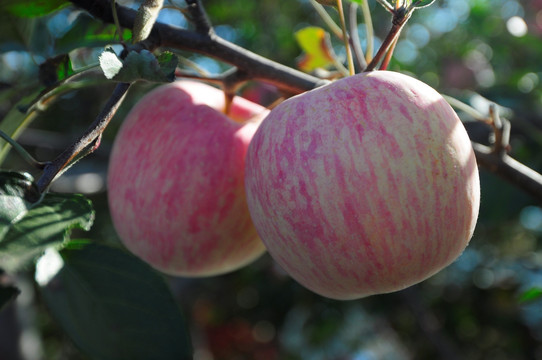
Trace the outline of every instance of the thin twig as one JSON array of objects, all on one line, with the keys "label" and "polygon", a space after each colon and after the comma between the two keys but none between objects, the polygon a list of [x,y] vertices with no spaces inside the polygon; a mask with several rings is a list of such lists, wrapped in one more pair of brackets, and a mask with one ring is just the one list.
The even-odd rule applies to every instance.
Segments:
[{"label": "thin twig", "polygon": [[214,32],[212,25],[200,1],[198,0],[186,0],[187,6],[188,4],[188,9],[191,19],[194,23],[196,28],[196,31],[202,34],[210,34]]},{"label": "thin twig", "polygon": [[453,97],[448,95],[442,94],[443,98],[453,107],[466,113],[476,120],[481,120],[486,118],[483,114],[471,106]]},{"label": "thin twig", "polygon": [[343,76],[348,76],[350,75],[350,71],[343,64],[335,52],[333,48],[329,34],[326,33],[325,36],[324,40],[326,48],[330,55],[333,63],[337,71]]},{"label": "thin twig", "polygon": [[116,0],[112,0],[111,3],[112,11],[114,22],[117,32],[118,33],[120,42],[121,42],[125,41],[123,39],[122,29],[119,23],[118,18],[116,11]]},{"label": "thin twig", "polygon": [[370,62],[373,56],[374,38],[374,30],[371,13],[367,0],[362,0],[362,4],[361,8],[364,21],[366,28],[366,52],[365,50],[366,58],[366,62]]},{"label": "thin twig", "polygon": [[349,6],[349,20],[350,44],[352,48],[354,56],[358,65],[360,72],[366,68],[367,64],[363,51],[360,40],[358,30],[357,13],[358,7],[357,3],[351,2]]},{"label": "thin twig", "polygon": [[355,71],[353,60],[352,53],[349,41],[349,39],[344,12],[342,0],[337,0],[337,7],[339,14],[340,21],[343,34],[344,46],[345,46],[347,62],[348,65],[349,75],[354,75]]},{"label": "thin twig", "polygon": [[386,0],[377,0],[377,2],[381,4],[385,9],[392,13],[394,12],[394,9],[392,5]]},{"label": "thin twig", "polygon": [[112,95],[104,107],[102,111],[82,136],[68,148],[64,151],[54,160],[46,166],[43,173],[37,182],[38,189],[43,192],[48,188],[57,175],[71,163],[80,153],[94,144],[101,135],[120,106],[130,86],[130,83],[119,83],[115,88]]},{"label": "thin twig", "polygon": [[505,119],[500,117],[499,113],[498,108],[495,104],[491,104],[489,108],[489,116],[491,120],[490,124],[494,130],[495,138],[493,147],[493,151],[496,155],[500,156],[504,156],[509,149],[510,127],[510,123]]},{"label": "thin twig", "polygon": [[495,153],[492,147],[473,142],[472,144],[476,157],[478,163],[483,167],[489,171],[496,174],[524,191],[542,203],[542,175],[506,154],[501,156]]},{"label": "thin twig", "polygon": [[340,27],[338,26],[325,9],[323,5],[314,0],[310,0],[310,2],[313,7],[328,27],[331,32],[341,40],[343,40],[343,33]]},{"label": "thin twig", "polygon": [[10,144],[17,153],[30,165],[38,169],[43,169],[49,162],[42,162],[38,161],[25,149],[18,143],[4,132],[0,130],[0,137]]}]

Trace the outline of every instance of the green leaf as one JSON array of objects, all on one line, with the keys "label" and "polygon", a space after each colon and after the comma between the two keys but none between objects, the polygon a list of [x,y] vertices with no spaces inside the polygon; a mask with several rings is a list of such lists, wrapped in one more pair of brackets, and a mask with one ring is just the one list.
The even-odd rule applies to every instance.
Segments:
[{"label": "green leaf", "polygon": [[[9,231],[12,224],[27,214],[33,203],[40,198],[39,192],[33,181],[32,177],[28,174],[5,171],[0,172],[0,239],[3,239]],[[0,262],[0,264],[5,265]]]},{"label": "green leaf", "polygon": [[0,172],[0,264],[7,272],[14,272],[26,266],[37,258],[50,246],[61,247],[68,239],[70,230],[75,227],[88,230],[93,222],[94,215],[90,201],[81,195],[73,194],[47,194],[38,202],[40,196],[36,186],[29,175],[10,172]]},{"label": "green leaf", "polygon": [[415,0],[412,6],[412,7],[416,8],[420,8],[427,7],[431,5],[436,1],[434,0],[417,0],[416,2]]},{"label": "green leaf", "polygon": [[[37,262],[36,279],[40,285],[44,298],[54,317],[81,350],[91,358],[105,360],[172,359],[179,360],[192,358],[190,341],[184,318],[163,278],[147,265],[134,256],[122,250],[108,246],[95,244],[84,245],[81,241],[74,246],[69,245],[60,252],[49,252]],[[39,273],[47,273],[49,269],[54,269],[47,277]]]},{"label": "green leaf", "polygon": [[99,57],[100,65],[106,78],[121,82],[129,83],[139,80],[144,80],[154,82],[172,82],[175,77],[175,69],[178,63],[178,58],[174,55],[168,52],[161,54],[158,58],[146,49],[139,52],[131,51],[122,61],[111,48],[107,48]]},{"label": "green leaf", "polygon": [[112,48],[106,48],[100,55],[99,59],[100,65],[104,74],[107,79],[112,79],[119,73],[123,66],[123,62],[121,60],[116,54]]},{"label": "green leaf", "polygon": [[58,10],[70,4],[70,2],[66,0],[3,0],[0,4],[0,11],[6,11],[18,16],[25,17],[31,17],[42,16]]},{"label": "green leaf", "polygon": [[319,68],[325,68],[333,64],[333,56],[331,51],[328,46],[328,38],[329,34],[323,28],[311,26],[299,30],[295,33],[295,37],[299,45],[305,54],[298,63],[299,68],[304,71],[309,72]]},{"label": "green leaf", "polygon": [[534,287],[522,293],[519,299],[520,302],[527,302],[536,300],[542,298],[542,288],[536,287]]},{"label": "green leaf", "polygon": [[[81,13],[74,22],[70,30],[61,37],[55,40],[54,46],[55,54],[69,53],[71,51],[78,48],[85,48],[104,47],[118,41],[118,36],[116,36],[116,25],[106,24],[92,17],[85,13]],[[126,29],[123,34],[123,39],[129,39],[131,36],[131,31]]]},{"label": "green leaf", "polygon": [[49,88],[55,85],[59,82],[66,79],[75,73],[72,66],[69,55],[67,54],[62,54],[52,58],[48,59],[40,65],[39,70],[39,78],[42,84]]}]

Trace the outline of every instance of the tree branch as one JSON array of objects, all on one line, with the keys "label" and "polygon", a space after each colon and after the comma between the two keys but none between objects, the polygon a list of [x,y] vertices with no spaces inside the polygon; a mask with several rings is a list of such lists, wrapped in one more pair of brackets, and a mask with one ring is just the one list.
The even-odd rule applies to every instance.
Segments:
[{"label": "tree branch", "polygon": [[[149,48],[164,47],[195,52],[223,61],[244,70],[254,79],[267,82],[291,93],[300,93],[327,83],[328,82],[283,65],[251,52],[217,36],[213,32],[203,33],[179,28],[157,22],[146,43]],[[113,23],[111,7],[108,0],[70,0],[73,4],[87,11],[104,22]],[[117,13],[120,25],[126,28],[132,28],[136,11],[117,5]]]},{"label": "tree branch", "polygon": [[98,146],[101,135],[120,106],[130,86],[130,83],[119,83],[101,112],[87,130],[80,138],[64,151],[55,159],[46,165],[42,174],[37,183],[38,188],[40,192],[44,192],[55,178],[64,171],[80,157],[95,150]]},{"label": "tree branch", "polygon": [[506,154],[501,155],[496,153],[491,147],[476,143],[472,143],[477,160],[480,165],[489,171],[498,175],[510,183],[520,188],[535,198],[542,203],[542,175]]},{"label": "tree branch", "polygon": [[[191,31],[171,26],[157,22],[146,42],[149,48],[164,47],[182,50],[186,50],[208,56],[230,64],[240,69],[250,78],[270,83],[294,94],[310,90],[328,82],[280,64],[251,52],[219,37],[211,31],[207,32]],[[538,201],[542,202],[542,175],[515,160],[508,155],[500,156],[494,154],[490,148],[477,143],[473,143],[474,150],[479,164],[490,171],[495,173],[535,197]],[[74,4],[105,22],[113,23],[112,9],[108,0],[69,0]],[[126,28],[132,28],[135,15],[135,11],[117,5],[117,13],[120,25]],[[201,7],[200,1],[189,1]],[[395,37],[396,33],[392,33],[390,41]],[[401,29],[401,24],[396,24],[397,29]]]}]

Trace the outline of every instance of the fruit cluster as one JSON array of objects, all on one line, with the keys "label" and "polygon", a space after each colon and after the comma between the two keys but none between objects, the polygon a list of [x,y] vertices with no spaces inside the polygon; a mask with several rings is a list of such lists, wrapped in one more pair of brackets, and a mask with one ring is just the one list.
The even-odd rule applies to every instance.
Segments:
[{"label": "fruit cluster", "polygon": [[111,158],[108,182],[110,208],[115,227],[127,248],[159,270],[180,276],[207,276],[231,271],[251,262],[267,249],[275,261],[300,284],[321,295],[336,299],[351,299],[399,290],[426,279],[454,261],[466,247],[473,233],[478,213],[480,194],[477,165],[468,135],[456,114],[439,93],[422,82],[396,72],[376,71],[352,76],[288,99],[271,111],[239,97],[235,98],[228,116],[224,115],[224,96],[221,91],[201,83],[182,81],[158,88],[143,98],[127,117],[117,137]]}]

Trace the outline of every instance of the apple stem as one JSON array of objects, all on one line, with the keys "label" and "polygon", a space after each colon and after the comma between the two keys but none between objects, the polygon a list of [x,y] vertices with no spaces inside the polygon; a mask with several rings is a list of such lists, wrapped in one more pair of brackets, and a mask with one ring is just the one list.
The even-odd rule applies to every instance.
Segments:
[{"label": "apple stem", "polygon": [[386,54],[386,55],[381,64],[380,69],[381,70],[386,70],[392,57],[396,44],[397,44],[400,33],[395,37],[395,38],[391,45],[390,44],[390,48]]},{"label": "apple stem", "polygon": [[343,34],[343,38],[346,51],[347,62],[348,64],[349,75],[355,75],[355,70],[354,66],[352,53],[350,45],[349,40],[348,32],[346,26],[346,22],[344,13],[342,0],[337,0],[337,7],[340,19],[341,26]]},{"label": "apple stem", "polygon": [[225,91],[224,90],[225,100],[224,114],[228,116],[230,113],[232,106],[233,100],[235,95],[236,94]]},{"label": "apple stem", "polygon": [[371,61],[365,70],[366,72],[373,71],[381,60],[383,59],[385,55],[399,36],[402,29],[411,15],[414,9],[408,9],[401,7],[394,11],[392,22],[392,26],[374,58]]}]

